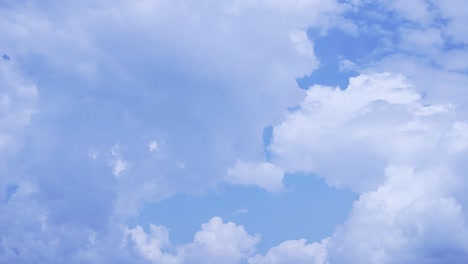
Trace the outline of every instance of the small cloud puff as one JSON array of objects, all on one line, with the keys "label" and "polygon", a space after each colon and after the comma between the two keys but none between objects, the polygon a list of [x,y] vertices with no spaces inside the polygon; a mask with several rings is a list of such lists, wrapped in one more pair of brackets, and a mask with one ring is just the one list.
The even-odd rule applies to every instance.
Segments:
[{"label": "small cloud puff", "polygon": [[93,150],[92,150],[88,152],[88,157],[89,157],[94,160],[96,160],[98,158],[99,154],[97,151]]},{"label": "small cloud puff", "polygon": [[109,152],[107,162],[109,166],[111,166],[113,174],[117,177],[121,173],[127,169],[129,165],[129,162],[123,159],[120,154],[119,146],[117,145],[116,145],[110,149]]},{"label": "small cloud puff", "polygon": [[248,209],[246,208],[241,208],[237,210],[233,213],[238,214],[244,214],[248,213]]},{"label": "small cloud puff", "polygon": [[148,144],[149,150],[150,152],[154,152],[158,150],[159,148],[159,147],[156,141],[152,141]]},{"label": "small cloud puff", "polygon": [[284,189],[283,183],[284,171],[280,168],[271,163],[267,162],[257,163],[248,163],[237,160],[237,161],[234,167],[229,169],[226,181],[232,184],[237,184],[251,186],[256,186],[267,190],[273,192],[278,192]]}]

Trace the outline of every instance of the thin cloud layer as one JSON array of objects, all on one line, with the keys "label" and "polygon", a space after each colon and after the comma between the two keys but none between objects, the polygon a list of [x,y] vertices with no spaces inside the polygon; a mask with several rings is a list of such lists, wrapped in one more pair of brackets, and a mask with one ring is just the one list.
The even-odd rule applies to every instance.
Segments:
[{"label": "thin cloud layer", "polygon": [[19,73],[17,71],[13,62],[7,61],[0,61],[0,84],[2,88],[0,95],[0,154],[3,160],[6,156],[19,150],[22,144],[24,131],[30,123],[33,114],[36,113],[39,96],[37,87],[33,82],[28,80]]}]

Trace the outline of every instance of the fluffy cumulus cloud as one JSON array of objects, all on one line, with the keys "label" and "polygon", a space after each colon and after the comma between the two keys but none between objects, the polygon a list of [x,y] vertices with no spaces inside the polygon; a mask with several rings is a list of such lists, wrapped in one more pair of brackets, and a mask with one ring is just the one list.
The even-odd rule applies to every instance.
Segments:
[{"label": "fluffy cumulus cloud", "polygon": [[249,264],[269,264],[292,263],[303,264],[307,263],[316,264],[324,263],[326,259],[327,255],[326,247],[328,240],[326,239],[319,243],[315,243],[307,244],[304,238],[300,240],[290,240],[283,242],[279,245],[270,249],[265,256],[257,255],[247,260]]},{"label": "fluffy cumulus cloud", "polygon": [[[375,74],[371,75],[361,75],[350,80],[350,84],[346,90],[331,87],[315,86],[308,90],[306,99],[302,102],[299,109],[288,116],[287,120],[275,128],[273,134],[274,139],[269,148],[275,156],[275,162],[285,167],[288,171],[313,172],[325,177],[329,183],[338,187],[351,188],[358,191],[375,187],[379,182],[382,168],[389,158],[398,159],[403,155],[412,155],[407,151],[416,151],[406,144],[414,138],[420,139],[411,132],[423,129],[416,123],[412,124],[412,120],[402,120],[422,110],[422,106],[415,102],[421,97],[406,82],[402,76],[387,74]],[[403,140],[399,145],[394,142],[387,144],[389,136]],[[351,170],[356,173],[348,174]],[[387,142],[382,142],[385,137]],[[420,144],[425,147],[424,142]]]},{"label": "fluffy cumulus cloud", "polygon": [[[454,30],[454,24],[460,23],[461,17],[453,2],[428,4],[422,1],[410,3],[423,6],[416,13],[403,1],[383,2],[385,8],[392,8],[404,20],[414,23],[409,25],[403,22],[399,40],[394,44],[397,49],[403,49],[404,53],[395,52],[362,68],[359,75],[349,80],[349,86],[345,89],[315,85],[309,88],[303,102],[280,124],[274,127],[272,144],[268,148],[273,154],[272,163],[286,171],[314,173],[324,178],[328,184],[341,188],[350,188],[361,195],[351,210],[349,217],[330,238],[326,246],[327,257],[319,263],[464,263],[468,257],[467,224],[466,212],[467,198],[461,190],[467,186],[467,165],[460,161],[467,158],[466,138],[467,112],[465,101],[467,91],[464,85],[466,81],[465,62],[455,59],[452,54],[465,54],[463,32]],[[432,26],[437,17],[447,19],[448,23]],[[452,38],[442,38],[451,34]]]},{"label": "fluffy cumulus cloud", "polygon": [[468,252],[467,228],[463,207],[450,192],[454,189],[455,181],[454,176],[448,169],[433,167],[419,171],[406,165],[390,165],[385,172],[386,180],[377,190],[362,194],[359,200],[355,202],[350,217],[336,233],[331,240],[329,246],[330,263],[351,263],[368,261],[375,263],[462,263],[466,260]]},{"label": "fluffy cumulus cloud", "polygon": [[232,222],[224,223],[222,219],[218,217],[214,217],[207,223],[203,224],[200,231],[196,233],[193,242],[179,246],[174,254],[167,253],[167,250],[171,248],[168,231],[163,227],[151,225],[149,234],[145,233],[140,226],[126,230],[128,236],[124,243],[138,252],[141,256],[153,263],[238,263],[251,255],[255,251],[255,246],[260,240],[259,235],[253,236],[248,234],[243,226],[239,226]]},{"label": "fluffy cumulus cloud", "polygon": [[350,188],[361,194],[359,200],[355,202],[349,218],[330,239],[327,248],[328,255],[327,260],[331,263],[362,263],[370,260],[374,263],[462,263],[468,254],[466,214],[463,210],[467,198],[460,195],[460,186],[466,186],[466,166],[459,162],[467,155],[465,110],[446,103],[438,104],[425,104],[423,98],[409,80],[400,75],[385,73],[366,73],[350,79],[350,85],[344,90],[332,87],[314,86],[307,91],[307,96],[298,109],[290,114],[284,122],[274,128],[273,141],[270,147],[274,157],[274,163],[291,172],[317,173],[331,185],[341,188]]}]

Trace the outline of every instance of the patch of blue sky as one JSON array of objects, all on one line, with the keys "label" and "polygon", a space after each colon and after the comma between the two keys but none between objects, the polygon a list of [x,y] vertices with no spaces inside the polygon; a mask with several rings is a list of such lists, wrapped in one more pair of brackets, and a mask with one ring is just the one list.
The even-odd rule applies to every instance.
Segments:
[{"label": "patch of blue sky", "polygon": [[17,192],[18,188],[18,185],[16,184],[8,184],[5,188],[5,195],[3,203],[8,203],[13,195]]},{"label": "patch of blue sky", "polygon": [[306,89],[315,84],[318,84],[332,86],[339,86],[343,89],[346,88],[349,77],[356,75],[358,74],[354,71],[346,72],[340,71],[340,60],[347,57],[350,55],[356,56],[365,50],[365,45],[370,46],[374,44],[358,38],[351,35],[338,29],[333,29],[324,36],[319,36],[318,32],[309,31],[310,37],[314,42],[315,53],[320,62],[320,67],[310,75],[297,79],[298,84],[301,88]]},{"label": "patch of blue sky", "polygon": [[320,62],[320,67],[308,76],[297,79],[298,84],[301,88],[306,89],[315,84],[331,86],[338,86],[342,89],[346,89],[350,77],[359,75],[357,68],[342,68],[341,66],[344,61],[352,62],[361,67],[365,66],[390,54],[396,50],[395,44],[397,40],[399,28],[401,25],[401,20],[392,12],[385,11],[376,3],[370,2],[357,11],[350,11],[344,16],[356,25],[356,30],[346,30],[342,28],[334,28],[328,31],[324,34],[321,30],[312,28],[308,30],[309,39],[314,42],[314,50],[316,55]]},{"label": "patch of blue sky", "polygon": [[329,187],[320,179],[312,175],[286,175],[284,183],[288,190],[282,193],[275,194],[253,187],[247,187],[223,185],[209,191],[202,195],[187,195],[180,194],[162,201],[144,206],[140,212],[139,217],[129,221],[130,226],[141,225],[147,230],[150,223],[166,226],[170,229],[171,241],[176,245],[193,241],[194,234],[199,230],[201,225],[214,216],[220,216],[226,221],[230,221],[243,225],[250,234],[260,234],[262,239],[258,247],[259,252],[264,253],[270,248],[286,240],[304,238],[311,242],[320,240],[331,235],[335,227],[346,219],[353,202],[358,195],[346,190],[339,190]]}]

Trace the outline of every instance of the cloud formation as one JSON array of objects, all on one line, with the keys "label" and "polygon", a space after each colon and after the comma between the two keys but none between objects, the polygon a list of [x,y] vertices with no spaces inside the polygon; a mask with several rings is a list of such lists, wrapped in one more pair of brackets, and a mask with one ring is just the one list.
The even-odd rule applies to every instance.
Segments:
[{"label": "cloud formation", "polygon": [[[123,249],[113,253],[119,246],[129,217],[137,215],[141,207],[177,193],[200,192],[224,179],[227,168],[239,159],[260,158],[263,127],[282,119],[288,106],[300,99],[304,92],[297,88],[295,78],[308,74],[319,66],[313,51],[313,43],[308,41],[306,29],[314,25],[326,28],[341,22],[337,15],[345,11],[346,6],[333,1],[300,1],[286,4],[276,1],[210,1],[195,4],[191,1],[122,1],[62,1],[3,1],[0,5],[0,50],[11,58],[1,63],[1,158],[8,156],[1,168],[0,193],[7,202],[0,205],[0,224],[2,236],[0,244],[0,263],[145,263],[145,258],[131,250]],[[246,257],[257,238],[242,233],[232,224],[220,224],[216,217],[180,254],[189,262],[197,253],[235,263]],[[210,227],[217,226],[246,237],[238,250],[230,251],[231,244],[226,244],[224,254],[215,255],[216,245],[209,243]],[[9,69],[15,63],[14,71]],[[249,248],[242,248],[245,242]]]},{"label": "cloud formation", "polygon": [[[466,208],[467,197],[460,192],[467,184],[467,166],[461,161],[467,154],[466,140],[467,126],[465,101],[466,89],[462,84],[466,78],[466,74],[462,73],[465,63],[455,59],[446,59],[453,53],[463,54],[466,50],[453,44],[463,42],[462,34],[453,31],[453,26],[462,19],[453,13],[456,5],[434,3],[433,7],[440,11],[439,15],[448,19],[448,23],[439,27],[402,29],[401,38],[396,46],[405,49],[406,55],[396,53],[359,70],[361,75],[350,79],[349,86],[345,89],[316,85],[309,88],[305,100],[281,124],[274,127],[272,144],[268,147],[273,156],[272,163],[288,172],[314,173],[325,179],[328,184],[341,188],[350,188],[359,193],[360,197],[354,204],[348,220],[329,238],[326,248],[327,257],[321,263],[462,263],[468,258]],[[413,9],[404,2],[387,2],[404,18],[425,25],[436,16],[432,13],[419,13],[410,11],[426,9]],[[428,56],[429,60],[419,58],[420,53]],[[429,63],[439,63],[440,68],[435,68]],[[454,34],[452,38],[442,38],[446,34]],[[422,1],[413,3],[429,7]],[[447,45],[454,45],[447,50]]]},{"label": "cloud formation", "polygon": [[[134,1],[4,1],[0,6],[0,51],[9,57],[0,62],[0,231],[0,263],[200,263],[461,263],[468,258],[466,206],[468,136],[467,103],[467,10],[462,0],[437,1],[321,1],[317,0],[289,1],[258,0],[252,1]],[[249,234],[243,226],[214,217],[204,224],[191,242],[172,245],[168,228],[157,225],[129,227],[128,219],[138,216],[141,207],[179,193],[198,193],[221,182],[258,187],[271,192],[284,191],[283,181],[285,174],[314,174],[335,188],[351,190],[359,194],[346,221],[320,243],[298,238],[285,241],[262,254],[256,251],[261,236]],[[322,65],[314,51],[314,42],[309,40],[311,28],[319,32],[317,38],[330,33],[330,29],[345,31],[353,36],[378,35],[382,45],[369,52],[370,59],[355,59],[336,54],[343,71],[357,72],[345,89],[315,84],[303,91],[297,87],[296,78],[308,75]],[[262,154],[262,130],[271,125],[273,129],[266,160]]]},{"label": "cloud formation", "polygon": [[252,164],[245,163],[241,161],[237,161],[235,167],[228,170],[228,175],[226,181],[232,184],[251,185],[263,188],[271,192],[276,192],[280,191],[284,189],[283,183],[282,183],[284,172],[281,168],[277,167],[271,163],[265,162],[257,164],[254,163]]},{"label": "cloud formation", "polygon": [[327,253],[326,248],[328,240],[324,240],[320,243],[315,243],[307,244],[304,238],[300,240],[291,240],[283,242],[279,245],[270,249],[265,256],[257,255],[253,257],[248,259],[248,264],[276,264],[289,263],[306,264],[304,263],[320,264],[325,262],[327,258]]},{"label": "cloud formation", "polygon": [[201,230],[196,233],[193,242],[179,246],[176,250],[176,254],[171,254],[161,251],[170,247],[169,236],[168,231],[163,227],[151,225],[151,232],[147,235],[140,226],[131,229],[127,229],[127,233],[130,240],[134,243],[134,247],[140,255],[154,263],[195,263],[199,262],[208,263],[240,263],[240,261],[250,256],[255,251],[255,246],[260,240],[259,235],[253,236],[248,234],[245,230],[243,226],[239,226],[231,222],[224,223],[222,219],[218,217],[213,217],[209,222],[202,225]]}]

